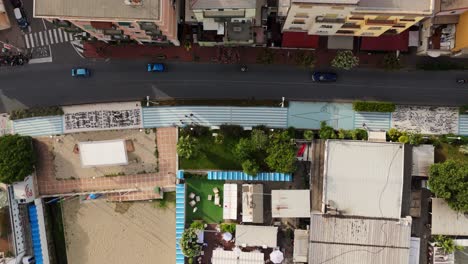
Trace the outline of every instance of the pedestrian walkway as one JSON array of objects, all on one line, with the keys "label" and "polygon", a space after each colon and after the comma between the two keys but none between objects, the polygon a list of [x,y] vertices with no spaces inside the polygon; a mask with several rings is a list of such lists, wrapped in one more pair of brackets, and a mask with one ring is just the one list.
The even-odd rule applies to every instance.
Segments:
[{"label": "pedestrian walkway", "polygon": [[32,48],[39,47],[56,44],[73,41],[73,34],[65,31],[61,29],[54,28],[46,31],[35,32],[24,35],[24,39],[26,46],[28,49]]},{"label": "pedestrian walkway", "polygon": [[359,128],[363,129],[378,130],[389,130],[391,127],[391,113],[368,112],[355,112],[354,123],[355,129]]}]

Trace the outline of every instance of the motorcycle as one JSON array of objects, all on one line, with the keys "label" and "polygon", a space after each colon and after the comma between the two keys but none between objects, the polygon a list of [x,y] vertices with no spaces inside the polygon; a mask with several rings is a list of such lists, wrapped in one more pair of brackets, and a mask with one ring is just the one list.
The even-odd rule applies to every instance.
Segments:
[{"label": "motorcycle", "polygon": [[248,69],[247,66],[243,65],[242,67],[241,65],[241,72],[247,72]]},{"label": "motorcycle", "polygon": [[468,83],[468,80],[466,79],[457,79],[457,83],[459,84],[463,84]]}]

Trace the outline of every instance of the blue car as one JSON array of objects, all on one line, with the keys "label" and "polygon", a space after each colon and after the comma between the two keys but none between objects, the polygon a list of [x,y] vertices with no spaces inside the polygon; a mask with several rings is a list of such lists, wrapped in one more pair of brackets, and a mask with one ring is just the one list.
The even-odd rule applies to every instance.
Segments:
[{"label": "blue car", "polygon": [[89,77],[90,75],[90,71],[86,68],[75,68],[71,70],[71,73],[73,77]]},{"label": "blue car", "polygon": [[337,74],[332,72],[313,72],[312,75],[312,80],[315,82],[335,82],[337,79]]},{"label": "blue car", "polygon": [[161,63],[149,63],[147,66],[147,71],[150,72],[164,72],[165,70],[165,65]]}]

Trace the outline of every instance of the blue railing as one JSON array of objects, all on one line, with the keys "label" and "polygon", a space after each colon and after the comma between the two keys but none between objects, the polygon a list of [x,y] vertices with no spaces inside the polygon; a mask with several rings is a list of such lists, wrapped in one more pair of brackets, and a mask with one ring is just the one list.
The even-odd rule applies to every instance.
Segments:
[{"label": "blue railing", "polygon": [[[184,256],[180,247],[179,242],[181,238],[185,228],[185,184],[176,184],[176,264],[184,264]],[[177,171],[177,179],[183,179],[184,175],[183,171]]]},{"label": "blue railing", "polygon": [[292,181],[292,174],[276,173],[265,173],[265,172],[257,174],[255,177],[238,171],[208,171],[208,180],[219,180],[242,181],[279,181],[288,182]]}]

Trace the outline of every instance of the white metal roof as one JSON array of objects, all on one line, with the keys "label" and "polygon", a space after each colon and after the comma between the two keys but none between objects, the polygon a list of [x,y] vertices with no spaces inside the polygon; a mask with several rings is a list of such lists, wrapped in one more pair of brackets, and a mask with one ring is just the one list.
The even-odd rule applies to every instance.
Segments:
[{"label": "white metal roof", "polygon": [[317,264],[321,263],[334,264],[347,264],[351,263],[368,264],[373,264],[377,263],[382,264],[409,263],[411,224],[411,219],[389,220],[385,220],[368,218],[340,217],[315,214],[311,218],[309,258],[309,264]]},{"label": "white metal roof", "polygon": [[237,184],[224,184],[223,195],[223,219],[226,219],[237,220]]},{"label": "white metal roof", "polygon": [[278,228],[271,226],[265,226],[243,225],[236,225],[236,238],[235,245],[245,247],[243,246],[248,246],[259,247],[266,246],[274,249],[277,245],[277,236]]},{"label": "white metal roof", "polygon": [[435,163],[434,162],[434,147],[435,146],[426,144],[427,145],[422,145],[414,147],[413,146],[412,153],[412,176],[425,176],[425,177],[429,176],[428,174],[430,166]]},{"label": "white metal roof", "polygon": [[80,142],[79,145],[79,151],[82,164],[83,167],[106,166],[124,165],[128,164],[128,160],[126,148],[124,139],[119,139],[117,140],[98,141]]},{"label": "white metal roof", "polygon": [[241,252],[241,251],[237,253],[233,251],[229,251],[221,249],[215,249],[212,256],[211,263],[214,264],[264,264],[264,254],[259,252]]},{"label": "white metal roof", "polygon": [[237,9],[252,9],[256,8],[256,1],[254,0],[190,0],[190,5],[192,10],[209,9],[232,9],[236,8]]},{"label": "white metal roof", "polygon": [[459,236],[468,236],[468,215],[464,215],[463,213],[451,209],[445,200],[441,198],[432,198],[432,234],[440,235]]},{"label": "white metal roof", "polygon": [[324,186],[323,201],[324,203],[346,215],[373,217],[393,218],[398,219],[401,215],[401,210],[404,169],[404,145],[397,143],[388,143],[357,141],[328,140],[326,144],[326,153],[324,175]]},{"label": "white metal roof", "polygon": [[310,205],[310,190],[272,190],[272,218],[309,218],[311,210]]},{"label": "white metal roof", "polygon": [[305,230],[295,229],[294,232],[294,239],[293,258],[293,262],[296,263],[307,263],[308,261],[309,238],[309,230]]},{"label": "white metal roof", "polygon": [[264,211],[263,200],[263,184],[242,184],[242,222],[263,223],[263,215]]}]

